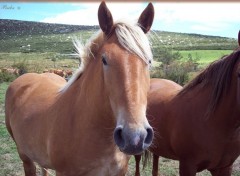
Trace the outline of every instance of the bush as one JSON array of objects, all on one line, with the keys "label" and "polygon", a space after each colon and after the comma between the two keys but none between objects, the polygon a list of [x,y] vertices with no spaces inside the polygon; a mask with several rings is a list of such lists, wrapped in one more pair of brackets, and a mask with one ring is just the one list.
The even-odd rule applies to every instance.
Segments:
[{"label": "bush", "polygon": [[26,60],[23,60],[23,61],[16,63],[15,62],[12,66],[13,68],[17,68],[19,71],[19,75],[24,75],[22,74],[28,73],[28,68]]},{"label": "bush", "polygon": [[197,70],[198,65],[197,61],[200,57],[196,55],[194,59],[191,54],[189,54],[186,62],[181,61],[182,55],[178,52],[173,52],[171,49],[163,48],[158,47],[153,50],[154,59],[161,63],[161,65],[152,69],[151,76],[153,78],[162,78],[171,80],[181,85],[182,85],[186,84],[189,80],[189,73],[198,71]]},{"label": "bush", "polygon": [[11,73],[4,72],[0,72],[0,83],[7,82],[11,82],[15,79],[16,79],[17,76]]},{"label": "bush", "polygon": [[174,52],[170,49],[166,48],[158,47],[153,49],[153,54],[154,60],[155,60],[162,63],[163,64],[168,65],[173,62],[177,60],[179,60],[183,57],[182,56],[179,52]]}]

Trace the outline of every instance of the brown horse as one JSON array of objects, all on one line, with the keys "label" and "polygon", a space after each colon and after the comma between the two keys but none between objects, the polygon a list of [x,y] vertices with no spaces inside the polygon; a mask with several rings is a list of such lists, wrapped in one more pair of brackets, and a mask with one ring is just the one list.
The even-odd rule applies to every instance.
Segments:
[{"label": "brown horse", "polygon": [[[185,87],[181,90],[179,86],[167,84],[161,81],[154,81],[149,95],[147,116],[150,124],[153,128],[155,133],[155,137],[150,149],[153,154],[153,167],[152,176],[158,176],[158,158],[161,156],[179,161],[180,165],[179,168],[180,176],[193,176],[197,173],[205,169],[209,170],[213,176],[230,176],[233,163],[240,154],[240,63],[240,47],[232,53],[214,62]],[[136,175],[139,175],[139,163],[141,156],[136,156]],[[238,40],[240,45],[240,34]]]},{"label": "brown horse", "polygon": [[[160,142],[158,142],[162,135],[159,131],[160,130],[160,126],[164,126],[164,123],[161,122],[162,116],[166,113],[165,111],[167,103],[171,101],[182,88],[180,85],[172,81],[164,79],[151,79],[150,86],[150,90],[148,96],[148,108],[147,115],[149,122],[153,124],[154,125],[153,127],[155,135],[154,136],[154,140],[151,147],[148,149],[153,152],[152,148],[153,149],[155,149],[155,147],[163,149],[165,147],[161,147],[165,144],[163,143],[156,145]],[[140,166],[141,155],[135,155],[136,167],[136,171],[135,176],[140,176],[140,171],[139,164]],[[157,160],[155,161],[158,161],[158,156],[156,155],[157,156]]]},{"label": "brown horse", "polygon": [[142,152],[151,145],[153,135],[153,131],[146,118],[147,94],[150,86],[149,65],[152,59],[152,55],[149,43],[145,34],[149,31],[153,21],[154,11],[151,2],[142,13],[137,24],[133,24],[124,22],[113,23],[112,15],[103,1],[99,7],[98,16],[101,31],[94,36],[84,47],[78,42],[74,42],[82,60],[80,67],[67,83],[60,76],[50,73],[36,74],[32,73],[23,75],[14,81],[9,87],[6,94],[6,125],[9,132],[15,141],[19,155],[23,163],[25,174],[27,176],[36,176],[36,170],[33,162],[37,163],[44,168],[50,168],[56,171],[57,176],[103,175],[104,176],[123,175],[126,173],[129,156],[125,154],[138,154]]}]

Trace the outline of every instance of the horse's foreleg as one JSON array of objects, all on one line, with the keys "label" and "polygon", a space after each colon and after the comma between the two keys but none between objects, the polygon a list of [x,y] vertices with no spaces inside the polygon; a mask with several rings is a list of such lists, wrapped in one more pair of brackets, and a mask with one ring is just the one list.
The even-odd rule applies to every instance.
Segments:
[{"label": "horse's foreleg", "polygon": [[158,176],[158,166],[159,156],[158,156],[154,154],[153,155],[153,165],[152,172],[152,176]]},{"label": "horse's foreleg", "polygon": [[213,176],[231,176],[232,170],[232,164],[231,166],[223,168],[211,170],[210,171],[212,175]]},{"label": "horse's foreleg", "polygon": [[197,171],[196,168],[196,167],[192,162],[188,161],[181,161],[180,159],[179,166],[180,164],[179,169],[180,176],[196,176]]},{"label": "horse's foreleg", "polygon": [[140,176],[140,165],[141,155],[137,155],[133,156],[135,157],[136,168],[135,172],[135,176]]},{"label": "horse's foreleg", "polygon": [[32,163],[34,162],[30,160],[27,156],[23,154],[19,154],[20,157],[23,162],[24,172],[25,172],[25,176],[36,176],[36,167],[34,163]]}]

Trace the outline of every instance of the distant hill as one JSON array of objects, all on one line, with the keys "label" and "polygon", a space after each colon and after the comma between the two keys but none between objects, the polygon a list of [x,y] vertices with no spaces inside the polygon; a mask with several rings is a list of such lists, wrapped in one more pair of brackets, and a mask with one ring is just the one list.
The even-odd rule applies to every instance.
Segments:
[{"label": "distant hill", "polygon": [[[72,42],[72,38],[76,36],[80,38],[84,41],[89,38],[89,37],[100,28],[97,26],[71,25],[45,23],[24,21],[12,20],[6,20],[0,19],[0,52],[47,52],[68,53],[72,53],[74,50]],[[235,49],[238,45],[236,39],[223,37],[211,36],[196,34],[179,33],[163,31],[152,31],[150,37],[153,48],[161,47],[165,47],[170,48],[176,50],[231,50]]]},{"label": "distant hill", "polygon": [[[163,46],[177,50],[232,50],[236,48],[237,48],[238,44],[236,39],[232,38],[217,36],[211,36],[198,34],[180,33],[171,32],[163,31],[155,31],[154,33],[153,31],[153,36],[157,36],[157,40],[153,40],[153,47]],[[236,31],[236,37],[238,32],[239,31]]]},{"label": "distant hill", "polygon": [[8,20],[0,19],[0,36],[1,38],[5,38],[9,36],[10,35],[16,35],[21,36],[26,35],[51,34],[61,34],[72,33],[77,31],[86,30],[95,30],[100,28],[97,26],[93,26],[75,25],[55,24],[50,23],[32,22],[28,21],[12,20]]}]

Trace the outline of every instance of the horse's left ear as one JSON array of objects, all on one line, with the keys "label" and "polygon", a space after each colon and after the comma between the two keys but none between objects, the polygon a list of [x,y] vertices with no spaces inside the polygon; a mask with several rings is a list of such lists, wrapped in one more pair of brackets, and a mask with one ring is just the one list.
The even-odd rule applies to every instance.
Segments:
[{"label": "horse's left ear", "polygon": [[154,8],[152,3],[149,3],[147,7],[144,10],[140,16],[138,20],[138,24],[139,24],[144,33],[147,33],[150,29],[152,25],[154,17]]},{"label": "horse's left ear", "polygon": [[105,34],[108,35],[111,31],[113,27],[113,20],[112,15],[108,8],[107,7],[105,2],[103,1],[102,1],[99,7],[98,12],[98,18],[100,27]]},{"label": "horse's left ear", "polygon": [[238,36],[238,44],[240,47],[240,31],[239,29]]}]

